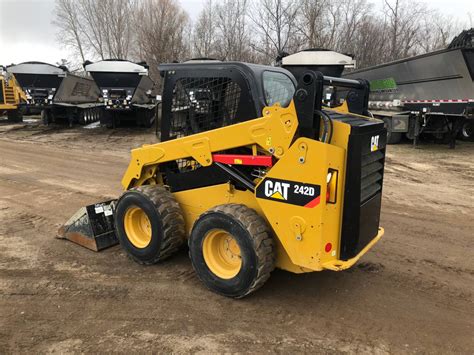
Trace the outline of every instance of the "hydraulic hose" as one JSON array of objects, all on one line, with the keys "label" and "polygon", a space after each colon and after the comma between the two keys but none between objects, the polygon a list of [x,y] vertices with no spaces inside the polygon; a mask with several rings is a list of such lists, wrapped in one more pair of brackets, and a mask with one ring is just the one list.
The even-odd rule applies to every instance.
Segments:
[{"label": "hydraulic hose", "polygon": [[324,124],[324,128],[322,136],[321,141],[328,144],[331,142],[333,134],[333,123],[331,118],[326,112],[318,110],[316,110],[315,113],[319,114],[322,119]]}]

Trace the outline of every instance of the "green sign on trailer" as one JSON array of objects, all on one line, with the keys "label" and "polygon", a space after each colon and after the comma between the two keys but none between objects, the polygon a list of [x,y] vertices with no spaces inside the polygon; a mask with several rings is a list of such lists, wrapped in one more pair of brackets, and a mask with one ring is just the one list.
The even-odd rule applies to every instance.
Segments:
[{"label": "green sign on trailer", "polygon": [[372,92],[393,91],[397,89],[397,85],[395,79],[393,78],[388,78],[384,79],[374,80],[370,81],[370,91]]}]

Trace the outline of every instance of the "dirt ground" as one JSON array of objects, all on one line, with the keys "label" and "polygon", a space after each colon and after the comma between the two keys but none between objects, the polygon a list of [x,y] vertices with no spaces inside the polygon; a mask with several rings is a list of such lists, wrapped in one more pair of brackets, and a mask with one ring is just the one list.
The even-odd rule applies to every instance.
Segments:
[{"label": "dirt ground", "polygon": [[261,290],[242,300],[227,299],[207,291],[195,276],[185,250],[163,263],[148,267],[139,266],[127,258],[118,246],[99,253],[92,252],[66,241],[55,239],[55,232],[79,207],[120,195],[120,180],[128,164],[130,148],[156,141],[153,132],[130,128],[112,130],[41,126],[30,118],[26,123],[13,125],[0,120],[0,353],[25,352],[145,352],[188,353],[244,352],[311,353],[474,353],[474,144],[461,142],[455,151],[446,146],[426,144],[415,150],[407,144],[388,147],[381,225],[385,226],[386,236],[353,268],[344,272],[325,272],[297,275],[277,270]]}]

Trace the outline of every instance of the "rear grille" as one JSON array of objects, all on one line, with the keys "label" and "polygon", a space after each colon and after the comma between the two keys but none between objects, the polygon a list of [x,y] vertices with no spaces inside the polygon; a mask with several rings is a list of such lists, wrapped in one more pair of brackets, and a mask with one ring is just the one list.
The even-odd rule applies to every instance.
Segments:
[{"label": "rear grille", "polygon": [[[341,237],[340,256],[341,260],[347,260],[357,255],[377,234],[379,229],[385,159],[386,135],[383,122],[376,120],[369,120],[349,115],[335,115],[331,117],[351,126],[351,131],[347,148],[346,174],[344,196],[343,219],[341,229]],[[377,150],[371,151],[376,146]]]},{"label": "rear grille", "polygon": [[381,191],[382,187],[382,183],[384,164],[384,155],[383,151],[379,151],[371,152],[367,154],[362,156],[361,163],[361,186],[360,203],[362,204]]}]

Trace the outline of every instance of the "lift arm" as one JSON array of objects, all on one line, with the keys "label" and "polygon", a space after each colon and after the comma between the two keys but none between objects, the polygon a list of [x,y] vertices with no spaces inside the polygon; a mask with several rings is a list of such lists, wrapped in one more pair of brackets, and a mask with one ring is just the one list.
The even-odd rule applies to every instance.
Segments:
[{"label": "lift arm", "polygon": [[141,147],[131,151],[131,161],[122,180],[122,185],[125,190],[140,184],[145,175],[153,175],[157,165],[162,163],[190,157],[194,159],[202,166],[210,166],[213,162],[212,153],[234,148],[256,144],[277,158],[283,156],[290,146],[295,135],[298,125],[298,120],[294,104],[292,101],[286,109],[276,105],[264,108],[262,117],[244,122],[172,140]]}]

